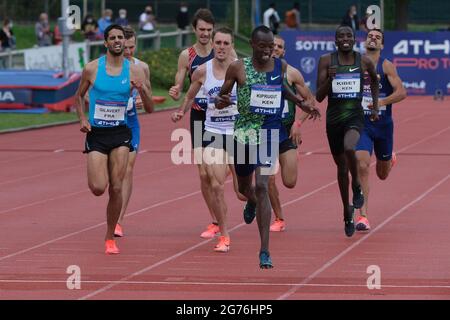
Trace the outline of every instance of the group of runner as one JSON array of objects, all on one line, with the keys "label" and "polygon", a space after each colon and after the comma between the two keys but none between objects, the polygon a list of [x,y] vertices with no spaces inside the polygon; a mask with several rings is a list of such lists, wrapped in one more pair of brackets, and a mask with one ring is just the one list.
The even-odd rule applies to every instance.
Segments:
[{"label": "group of runner", "polygon": [[[336,52],[322,56],[319,62],[316,98],[312,95],[299,71],[284,61],[284,40],[264,26],[255,27],[251,36],[252,56],[238,60],[233,47],[234,37],[232,30],[225,28],[215,29],[214,17],[208,9],[199,9],[194,16],[192,24],[197,40],[195,44],[181,52],[174,84],[168,94],[175,100],[180,100],[185,76],[189,76],[190,86],[177,111],[171,114],[172,121],[177,122],[190,112],[191,145],[198,164],[201,191],[213,222],[199,235],[204,238],[212,238],[220,234],[214,252],[229,252],[231,240],[227,227],[227,206],[224,196],[224,188],[227,175],[232,174],[237,198],[246,202],[243,212],[244,221],[249,224],[256,218],[260,235],[259,266],[264,269],[273,267],[269,249],[269,231],[284,231],[286,226],[275,181],[275,175],[279,167],[284,187],[294,188],[297,181],[297,149],[302,141],[300,128],[305,120],[320,118],[320,111],[315,105],[315,100],[321,102],[328,95],[327,120],[327,135],[332,155],[337,167],[338,179],[344,212],[344,228],[347,236],[352,236],[355,230],[369,230],[368,212],[368,175],[373,147],[377,158],[377,173],[380,179],[386,179],[395,161],[393,154],[391,104],[406,98],[405,90],[393,64],[379,55],[385,38],[380,29],[369,30],[366,42],[367,54],[363,56],[353,50],[355,35],[351,28],[341,26],[336,29]],[[133,57],[136,46],[136,36],[131,29],[112,25],[105,30],[106,55],[85,65],[76,99],[82,132],[87,133],[85,151],[88,155],[88,184],[93,194],[100,196],[109,187],[105,243],[107,255],[120,253],[113,236],[123,236],[123,219],[132,189],[132,173],[139,145],[139,125],[136,107],[142,107],[148,112],[153,112],[153,107],[149,68],[145,63]],[[353,201],[349,203],[349,170],[352,178]],[[89,97],[89,120],[84,113],[84,102]],[[354,208],[361,210],[355,224]],[[271,226],[271,209],[276,215]]]}]

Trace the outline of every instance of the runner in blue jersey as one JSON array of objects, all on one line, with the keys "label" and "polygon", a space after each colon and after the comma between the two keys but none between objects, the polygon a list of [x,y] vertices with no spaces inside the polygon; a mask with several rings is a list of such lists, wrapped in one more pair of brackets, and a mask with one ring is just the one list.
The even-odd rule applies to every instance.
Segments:
[{"label": "runner in blue jersey", "polygon": [[[145,111],[149,113],[153,112],[153,103],[146,105],[142,103],[142,99],[136,90],[133,90],[132,95],[129,100],[127,111],[127,124],[132,133],[131,146],[126,173],[123,183],[123,202],[120,217],[114,232],[115,236],[121,237],[124,235],[123,228],[123,220],[131,196],[133,183],[133,171],[140,143],[140,127],[137,109],[144,107]],[[130,27],[124,27],[125,33],[124,57],[139,67],[143,69],[146,79],[145,84],[149,90],[147,99],[152,101],[152,94],[150,80],[150,71],[148,66],[145,62],[141,61],[134,57],[137,42],[134,30]]]},{"label": "runner in blue jersey", "polygon": [[375,122],[370,121],[370,115],[372,103],[370,86],[366,74],[364,79],[363,98],[362,104],[364,109],[364,127],[359,142],[356,147],[356,156],[358,160],[358,166],[362,189],[364,196],[364,205],[360,210],[360,214],[356,221],[356,230],[362,231],[366,231],[370,230],[370,225],[368,219],[369,175],[370,163],[373,149],[377,158],[376,165],[376,172],[379,179],[386,180],[397,158],[393,152],[393,131],[392,104],[399,102],[406,98],[406,91],[393,63],[381,56],[381,52],[384,44],[384,33],[379,29],[374,29],[368,32],[366,40],[366,56],[371,59],[376,67],[376,71],[379,78],[379,120]]},{"label": "runner in blue jersey", "polygon": [[[114,239],[114,230],[120,215],[122,204],[122,186],[128,160],[131,138],[131,132],[127,125],[127,106],[131,91],[134,87],[143,99],[143,104],[151,104],[148,98],[148,89],[145,85],[145,75],[141,68],[129,63],[123,56],[125,39],[123,26],[111,25],[104,32],[104,44],[107,49],[107,54],[87,64],[83,71],[79,87],[75,96],[77,113],[80,120],[80,131],[86,133],[85,151],[88,155],[87,165],[88,185],[94,195],[101,196],[109,185],[109,199],[107,209],[107,229],[105,237],[106,254],[118,254],[119,250]],[[84,113],[84,96],[89,89],[89,120]]]},{"label": "runner in blue jersey", "polygon": [[[303,102],[288,88],[284,80],[287,64],[284,60],[272,58],[274,46],[274,35],[267,26],[259,26],[253,30],[250,43],[252,47],[252,57],[241,59],[234,62],[228,67],[223,85],[215,103],[217,109],[222,109],[233,104],[231,97],[232,88],[237,84],[237,98],[239,115],[234,126],[235,147],[234,154],[235,167],[240,191],[248,200],[247,204],[244,210],[244,221],[251,224],[256,214],[261,243],[259,256],[260,262],[260,268],[267,269],[273,267],[269,251],[269,230],[271,215],[271,210],[268,192],[268,181],[273,172],[262,167],[274,167],[278,157],[278,146],[288,139],[288,135],[282,123],[282,114],[285,98],[293,102],[314,118],[320,116],[318,109]],[[253,186],[253,173],[255,173],[255,186]]]}]

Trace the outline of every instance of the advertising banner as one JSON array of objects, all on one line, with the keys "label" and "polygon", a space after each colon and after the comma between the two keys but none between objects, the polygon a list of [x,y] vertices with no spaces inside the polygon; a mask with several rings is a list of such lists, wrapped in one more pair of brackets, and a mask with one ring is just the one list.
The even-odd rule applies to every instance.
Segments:
[{"label": "advertising banner", "polygon": [[[438,89],[444,94],[450,94],[450,32],[385,32],[384,48],[380,54],[395,64],[399,75],[409,95],[434,95]],[[312,91],[316,91],[317,68],[320,56],[335,51],[335,32],[310,32],[284,31],[280,33],[285,41],[286,52],[285,57],[288,63],[300,70]],[[359,31],[356,36],[355,50],[364,53],[365,49],[364,45],[366,34]]]}]

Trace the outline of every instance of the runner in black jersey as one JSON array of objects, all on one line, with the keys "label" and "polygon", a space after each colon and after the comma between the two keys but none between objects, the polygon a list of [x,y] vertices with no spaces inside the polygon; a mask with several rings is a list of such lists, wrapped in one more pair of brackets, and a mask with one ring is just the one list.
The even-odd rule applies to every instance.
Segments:
[{"label": "runner in black jersey", "polygon": [[[364,125],[364,112],[361,104],[362,100],[363,74],[367,72],[371,80],[370,84],[373,101],[371,112],[371,121],[378,121],[378,81],[375,68],[371,60],[354,51],[355,36],[353,30],[347,26],[341,26],[336,29],[335,42],[338,50],[330,54],[323,55],[319,61],[316,98],[320,103],[328,95],[328,104],[326,118],[326,129],[331,152],[337,167],[337,172],[339,187],[344,209],[345,232],[348,237],[352,236],[355,230],[353,218],[354,208],[360,208],[365,204],[358,175],[355,148]],[[349,205],[349,170],[352,177],[353,205]]]}]

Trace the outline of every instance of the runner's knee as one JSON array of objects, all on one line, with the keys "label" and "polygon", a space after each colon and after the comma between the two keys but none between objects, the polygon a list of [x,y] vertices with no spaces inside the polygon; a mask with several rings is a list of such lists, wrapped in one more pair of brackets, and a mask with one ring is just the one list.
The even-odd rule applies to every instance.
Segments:
[{"label": "runner's knee", "polygon": [[105,186],[99,185],[93,183],[89,183],[89,188],[94,195],[96,196],[100,196],[104,193],[106,189],[106,184]]},{"label": "runner's knee", "polygon": [[113,183],[115,184],[110,184],[109,189],[109,194],[112,195],[121,195],[122,191],[122,183]]},{"label": "runner's knee", "polygon": [[220,182],[215,181],[211,183],[211,187],[213,192],[216,196],[220,195],[224,193],[224,185],[219,183]]},{"label": "runner's knee", "polygon": [[358,167],[359,173],[366,175],[369,173],[370,164],[369,164],[364,161],[358,161]]},{"label": "runner's knee", "polygon": [[380,169],[381,170],[377,170],[377,175],[380,180],[386,180],[389,174],[390,173],[386,170]]},{"label": "runner's knee", "polygon": [[297,180],[297,176],[295,175],[288,175],[290,176],[283,177],[283,185],[287,188],[291,189],[295,187],[296,185]]}]

